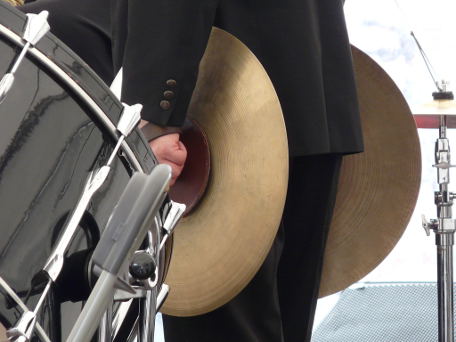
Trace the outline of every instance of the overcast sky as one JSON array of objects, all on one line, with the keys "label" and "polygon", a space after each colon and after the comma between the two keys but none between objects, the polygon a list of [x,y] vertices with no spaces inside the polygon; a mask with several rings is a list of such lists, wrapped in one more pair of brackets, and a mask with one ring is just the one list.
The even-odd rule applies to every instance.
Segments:
[{"label": "overcast sky", "polygon": [[454,92],[456,85],[456,1],[451,0],[346,0],[345,6],[346,18],[351,42],[376,60],[396,82],[411,106],[425,103],[432,100],[431,95],[435,88],[415,43],[409,32],[413,30],[436,72],[439,79],[445,79],[451,82],[450,87]]}]

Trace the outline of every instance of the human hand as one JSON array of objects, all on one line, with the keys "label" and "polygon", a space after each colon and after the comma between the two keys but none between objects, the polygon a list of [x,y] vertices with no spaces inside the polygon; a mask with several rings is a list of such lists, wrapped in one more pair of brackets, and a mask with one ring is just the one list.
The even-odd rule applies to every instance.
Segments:
[{"label": "human hand", "polygon": [[183,169],[187,156],[187,151],[183,143],[179,140],[180,136],[178,133],[170,133],[172,134],[167,134],[154,139],[149,142],[149,145],[158,161],[160,163],[166,164],[170,166],[172,170],[172,176],[170,186],[173,186],[175,182],[181,173]]}]

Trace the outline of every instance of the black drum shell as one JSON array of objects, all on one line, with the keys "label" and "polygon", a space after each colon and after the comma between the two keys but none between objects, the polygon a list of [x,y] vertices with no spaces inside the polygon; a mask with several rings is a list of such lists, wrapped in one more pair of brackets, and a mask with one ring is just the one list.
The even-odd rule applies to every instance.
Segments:
[{"label": "black drum shell", "polygon": [[[43,266],[64,224],[77,202],[90,170],[102,165],[106,162],[115,143],[115,136],[103,123],[92,108],[59,76],[46,63],[29,54],[18,70],[14,86],[0,108],[0,275],[30,308],[34,306],[41,289],[32,283]],[[49,63],[64,71],[65,75],[80,86],[81,90],[90,97],[115,126],[122,112],[122,105],[93,71],[64,44],[51,34],[47,34],[35,47],[45,55]],[[93,198],[81,223],[70,253],[93,248],[119,197],[135,168],[134,164],[125,156],[116,159],[107,182]],[[54,294],[46,300],[39,320],[54,342],[62,339],[60,326],[72,322],[61,314],[59,300]],[[148,173],[157,163],[140,132],[135,131],[126,139],[143,171]],[[0,2],[0,26],[20,36],[25,23],[25,15],[8,5]],[[0,77],[7,71],[21,48],[0,31]],[[0,321],[6,326],[13,325],[22,312],[6,293],[0,288]]]}]

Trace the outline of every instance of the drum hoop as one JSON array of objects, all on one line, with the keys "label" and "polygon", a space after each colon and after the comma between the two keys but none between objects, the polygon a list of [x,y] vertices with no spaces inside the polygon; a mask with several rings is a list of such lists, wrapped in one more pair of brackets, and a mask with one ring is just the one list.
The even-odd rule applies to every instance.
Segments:
[{"label": "drum hoop", "polygon": [[[29,49],[28,53],[34,57],[51,71],[72,90],[74,91],[76,96],[86,104],[91,110],[101,121],[115,140],[118,140],[117,130],[116,127],[106,114],[86,91],[55,63],[35,47]],[[144,172],[143,168],[126,140],[122,141],[122,148],[126,155],[137,171]],[[22,38],[1,24],[0,25],[0,34],[4,34],[9,40],[20,47],[24,46]]]}]

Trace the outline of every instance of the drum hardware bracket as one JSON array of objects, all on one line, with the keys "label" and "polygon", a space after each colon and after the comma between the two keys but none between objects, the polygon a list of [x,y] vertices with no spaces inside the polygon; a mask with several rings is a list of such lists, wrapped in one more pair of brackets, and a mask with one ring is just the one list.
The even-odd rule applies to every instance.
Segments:
[{"label": "drum hardware bracket", "polygon": [[103,270],[94,288],[69,335],[67,342],[81,342],[90,341],[96,329],[98,323],[105,312],[108,304],[113,298],[119,273],[123,270],[126,263],[140,246],[160,209],[166,197],[166,192],[169,187],[169,182],[171,178],[171,168],[167,165],[157,165],[152,171],[150,175],[146,175],[139,173],[134,174],[120,198],[118,203],[110,218],[98,244],[92,256],[93,263]]},{"label": "drum hardware bracket", "polygon": [[11,68],[2,78],[0,82],[0,103],[2,103],[6,97],[14,82],[16,72],[23,60],[28,50],[39,42],[50,29],[47,19],[49,14],[48,11],[43,11],[38,14],[27,14],[27,20],[22,38],[25,43],[19,55]]}]

